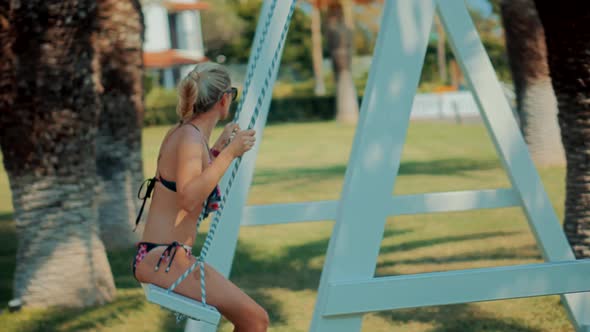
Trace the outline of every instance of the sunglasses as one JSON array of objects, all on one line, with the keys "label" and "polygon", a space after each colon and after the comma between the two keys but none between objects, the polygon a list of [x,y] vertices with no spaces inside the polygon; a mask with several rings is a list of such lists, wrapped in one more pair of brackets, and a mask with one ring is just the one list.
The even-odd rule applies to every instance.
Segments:
[{"label": "sunglasses", "polygon": [[[238,89],[235,87],[230,87],[222,92],[217,99],[213,101],[206,105],[201,105],[200,104],[199,109],[206,110],[210,109],[213,105],[219,101],[226,93],[230,93],[232,98],[231,100],[232,102],[236,100],[238,93]],[[193,107],[193,113],[197,113],[197,106],[196,103]]]},{"label": "sunglasses", "polygon": [[236,100],[238,93],[238,89],[235,87],[231,87],[224,91],[222,95],[226,93],[230,93],[232,97],[232,102]]}]

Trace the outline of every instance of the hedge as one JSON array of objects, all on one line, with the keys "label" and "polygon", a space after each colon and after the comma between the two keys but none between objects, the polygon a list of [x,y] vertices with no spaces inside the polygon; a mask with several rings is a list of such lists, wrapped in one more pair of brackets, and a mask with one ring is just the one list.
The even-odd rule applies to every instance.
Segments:
[{"label": "hedge", "polygon": [[[330,120],[335,118],[335,96],[295,96],[289,97],[272,98],[267,122],[271,123],[288,122],[304,122],[313,121]],[[146,110],[144,116],[144,126],[161,125],[167,125],[176,123],[179,119],[176,113],[176,92],[172,90],[162,90],[160,91],[152,91],[146,99]],[[237,103],[232,104],[232,112],[237,107]]]}]

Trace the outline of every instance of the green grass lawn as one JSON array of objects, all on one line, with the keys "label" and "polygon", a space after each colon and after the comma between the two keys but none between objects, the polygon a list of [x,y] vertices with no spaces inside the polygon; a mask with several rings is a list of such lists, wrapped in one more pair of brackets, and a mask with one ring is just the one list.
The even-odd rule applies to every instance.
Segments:
[{"label": "green grass lawn", "polygon": [[[382,276],[541,262],[541,257],[522,211],[515,208],[482,211],[396,217],[388,220],[378,261],[377,274]],[[233,267],[232,280],[263,305],[271,313],[271,331],[307,331],[311,318],[320,275],[333,223],[333,221],[242,228]],[[259,156],[249,203],[254,204],[338,199],[355,128],[329,123],[274,125],[266,129]],[[402,159],[401,173],[392,192],[398,194],[453,190],[509,187],[509,183],[482,124],[457,125],[448,123],[413,122],[410,128]],[[385,312],[365,315],[363,331],[573,331],[557,295],[534,298],[432,307]],[[132,250],[108,253],[118,289],[118,300],[108,305],[80,310],[27,310],[14,314],[0,313],[1,331],[183,331],[184,324],[176,325],[173,315],[145,301],[141,290],[130,274],[129,261],[133,254]],[[16,247],[15,227],[6,174],[0,170],[0,241],[5,244],[0,248],[2,267],[0,274],[0,303],[3,310],[11,297]],[[553,168],[540,170],[543,181],[560,218],[563,214],[564,188],[564,168]],[[153,174],[157,150],[166,127],[145,128],[143,149],[145,174]],[[223,320],[221,331],[231,331],[231,324]]]}]

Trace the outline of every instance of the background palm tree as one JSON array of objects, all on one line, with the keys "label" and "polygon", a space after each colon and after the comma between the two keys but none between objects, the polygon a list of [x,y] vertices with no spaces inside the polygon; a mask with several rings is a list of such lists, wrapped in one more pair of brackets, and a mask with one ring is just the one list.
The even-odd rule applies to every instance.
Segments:
[{"label": "background palm tree", "polygon": [[[380,6],[370,6],[382,2],[382,0],[308,0],[312,5],[312,40],[314,68],[314,73],[316,84],[315,88],[316,94],[323,89],[323,78],[321,72],[322,55],[320,30],[320,8],[325,14],[323,29],[332,65],[336,90],[336,120],[345,123],[357,123],[359,107],[358,102],[358,96],[352,74],[352,57],[355,51],[354,45],[354,33],[357,21],[362,21],[362,25],[376,33],[379,29],[379,17],[381,10]],[[363,13],[354,13],[354,5],[364,5]]]},{"label": "background palm tree", "polygon": [[3,132],[0,137],[4,166],[8,175],[12,196],[18,239],[17,262],[14,280],[14,297],[21,299],[26,306],[47,306],[51,305],[84,306],[113,300],[115,287],[103,244],[100,239],[94,202],[96,187],[95,139],[97,130],[98,102],[92,68],[93,54],[92,38],[96,14],[96,3],[90,0],[29,0],[13,2],[14,53],[18,55],[15,72],[17,90],[7,108],[3,107],[0,122]]},{"label": "background palm tree", "polygon": [[539,20],[533,0],[502,0],[500,4],[505,35],[507,51],[515,89],[520,126],[532,157],[537,166],[565,165],[565,155],[561,141],[560,132],[557,120],[557,103],[551,83],[547,61],[545,39],[542,25]]},{"label": "background palm tree", "polygon": [[559,111],[558,118],[567,161],[566,192],[564,230],[577,258],[590,257],[590,24],[590,2],[585,0],[575,0],[565,3],[535,0],[537,10],[544,29],[547,48],[547,58],[553,87],[557,98]]},{"label": "background palm tree", "polygon": [[314,78],[315,82],[314,93],[317,95],[324,95],[326,91],[323,75],[322,65],[323,63],[323,49],[322,45],[321,22],[321,13],[319,7],[316,5],[312,5],[311,20],[311,24],[312,54]]},{"label": "background palm tree", "polygon": [[336,88],[336,117],[337,121],[345,123],[356,123],[358,119],[358,97],[355,85],[353,80],[351,67],[353,48],[353,35],[351,18],[346,18],[351,16],[352,10],[352,3],[349,1],[332,1],[327,5],[326,24],[325,32],[329,51],[332,62]]},{"label": "background palm tree", "polygon": [[437,62],[440,81],[441,84],[446,84],[448,80],[447,68],[446,51],[446,36],[444,28],[437,14],[434,21],[437,33]]},{"label": "background palm tree", "polygon": [[101,190],[98,207],[101,237],[108,249],[131,247],[138,238],[139,232],[133,233],[138,204],[136,193],[139,185],[143,179],[143,167],[141,155],[141,135],[143,108],[143,88],[142,84],[143,64],[142,39],[144,28],[141,6],[138,0],[98,0],[98,28],[96,48],[99,61],[101,86],[99,90],[101,108],[99,120],[99,127],[96,145],[96,167]]}]

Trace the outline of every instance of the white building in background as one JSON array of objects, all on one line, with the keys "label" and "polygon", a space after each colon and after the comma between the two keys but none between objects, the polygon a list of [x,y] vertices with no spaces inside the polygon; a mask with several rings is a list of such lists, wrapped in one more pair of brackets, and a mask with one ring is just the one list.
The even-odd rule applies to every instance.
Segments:
[{"label": "white building in background", "polygon": [[181,77],[191,69],[192,65],[207,60],[204,54],[204,50],[199,11],[205,10],[210,6],[206,3],[198,0],[144,0],[142,7],[145,25],[144,62],[147,69],[157,71],[162,85],[167,88],[173,88]]}]

